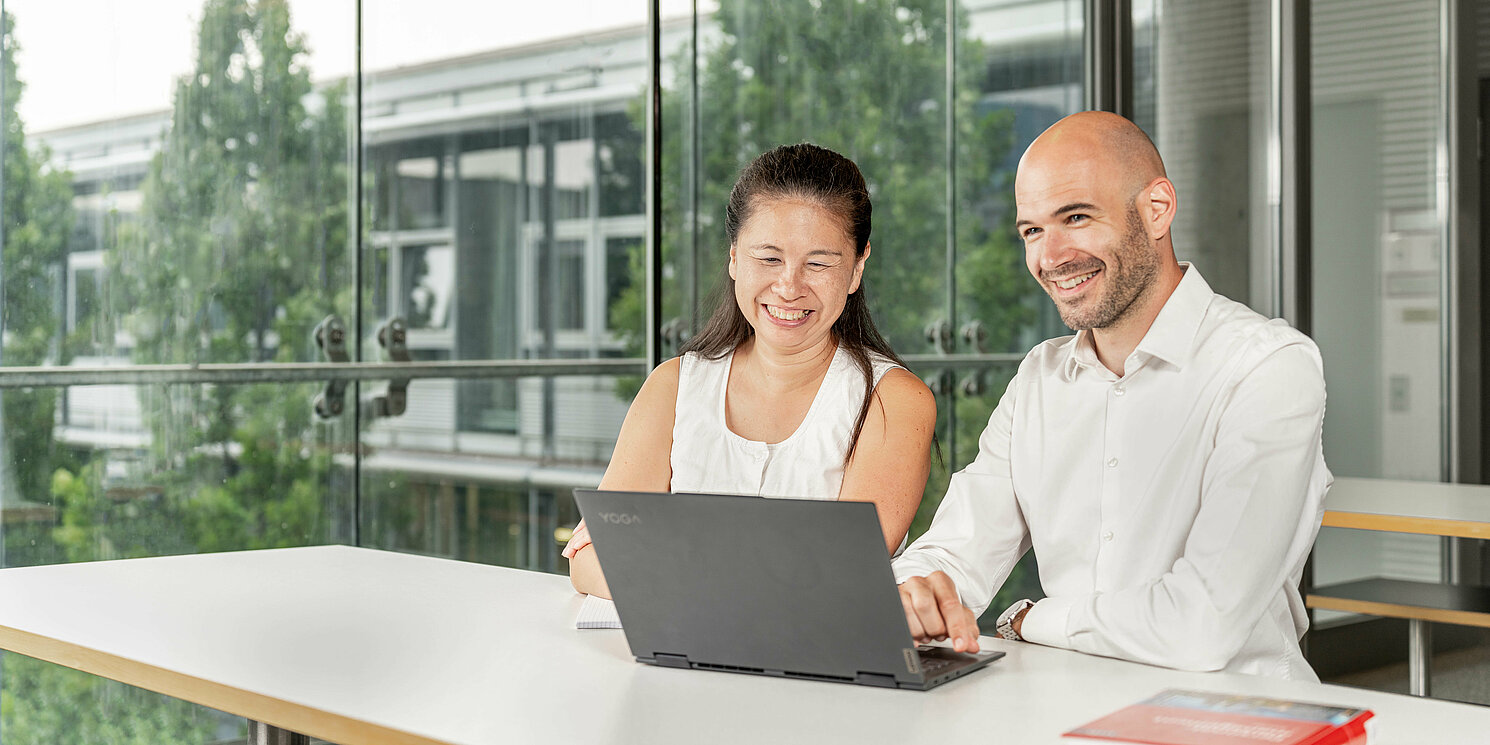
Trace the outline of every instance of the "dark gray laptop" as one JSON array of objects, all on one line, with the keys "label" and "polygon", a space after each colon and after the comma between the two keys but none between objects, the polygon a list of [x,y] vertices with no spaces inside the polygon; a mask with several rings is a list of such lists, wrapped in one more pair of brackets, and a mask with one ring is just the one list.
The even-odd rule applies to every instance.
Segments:
[{"label": "dark gray laptop", "polygon": [[638,661],[663,666],[924,690],[969,673],[1004,655],[996,650],[964,655],[941,647],[917,647],[911,638],[874,507],[872,503],[580,490],[574,496],[589,529],[631,650]]}]

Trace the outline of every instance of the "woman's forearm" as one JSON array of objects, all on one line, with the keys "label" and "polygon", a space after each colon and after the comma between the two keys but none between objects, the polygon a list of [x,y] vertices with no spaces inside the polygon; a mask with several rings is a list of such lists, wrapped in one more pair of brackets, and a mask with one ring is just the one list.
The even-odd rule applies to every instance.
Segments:
[{"label": "woman's forearm", "polygon": [[576,591],[604,598],[610,598],[610,593],[593,547],[586,546],[570,560],[570,574],[571,582]]}]

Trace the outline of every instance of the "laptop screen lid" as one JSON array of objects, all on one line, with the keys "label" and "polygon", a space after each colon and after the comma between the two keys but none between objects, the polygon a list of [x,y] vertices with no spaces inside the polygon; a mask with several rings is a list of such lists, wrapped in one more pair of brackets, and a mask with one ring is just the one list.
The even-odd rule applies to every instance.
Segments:
[{"label": "laptop screen lid", "polygon": [[853,680],[862,673],[893,676],[897,682],[921,682],[916,651],[907,627],[874,504],[864,502],[770,499],[716,495],[575,490],[576,500],[588,526],[632,652],[639,660],[664,664],[681,657],[696,666],[741,667]]}]

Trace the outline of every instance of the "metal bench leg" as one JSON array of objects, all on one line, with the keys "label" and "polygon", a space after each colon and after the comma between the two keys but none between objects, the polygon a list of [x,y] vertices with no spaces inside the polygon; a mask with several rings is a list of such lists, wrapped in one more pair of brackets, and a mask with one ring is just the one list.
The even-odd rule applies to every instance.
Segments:
[{"label": "metal bench leg", "polygon": [[1409,691],[1413,696],[1430,696],[1430,684],[1432,645],[1431,627],[1426,621],[1419,619],[1409,619],[1409,647],[1408,651],[1409,677]]},{"label": "metal bench leg", "polygon": [[309,738],[305,735],[297,733],[260,722],[248,720],[248,731],[247,744],[252,745],[309,745]]}]

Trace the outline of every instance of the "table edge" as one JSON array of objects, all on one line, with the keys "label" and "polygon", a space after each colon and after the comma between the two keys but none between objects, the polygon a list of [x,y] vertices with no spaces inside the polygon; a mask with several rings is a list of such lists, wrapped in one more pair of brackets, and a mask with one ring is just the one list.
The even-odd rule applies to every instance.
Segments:
[{"label": "table edge", "polygon": [[1468,520],[1461,520],[1326,509],[1323,514],[1322,527],[1335,527],[1390,532],[1483,539],[1490,539],[1490,523]]},{"label": "table edge", "polygon": [[140,688],[330,742],[388,743],[392,745],[454,745],[448,742],[322,710],[259,693],[196,677],[87,647],[76,645],[10,626],[0,625],[0,649]]}]

